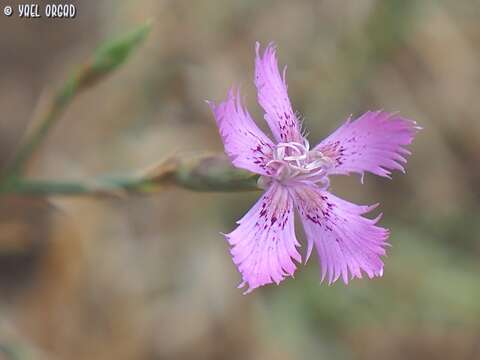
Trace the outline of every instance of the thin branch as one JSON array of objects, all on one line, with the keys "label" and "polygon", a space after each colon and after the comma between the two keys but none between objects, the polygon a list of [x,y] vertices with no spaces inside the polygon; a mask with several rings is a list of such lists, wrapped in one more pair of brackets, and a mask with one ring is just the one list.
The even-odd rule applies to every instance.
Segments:
[{"label": "thin branch", "polygon": [[231,192],[260,190],[257,185],[258,175],[242,170],[234,168],[226,157],[222,155],[206,155],[188,156],[184,155],[169,159],[138,176],[126,177],[108,177],[90,180],[66,181],[35,180],[22,178],[12,178],[0,187],[0,193],[21,194],[40,196],[99,196],[116,197],[129,194],[149,194],[157,192],[169,187],[177,187],[200,192]]},{"label": "thin branch", "polygon": [[98,48],[93,54],[91,58],[72,75],[52,98],[45,114],[40,117],[38,124],[32,131],[28,132],[25,138],[6,172],[5,182],[11,183],[13,178],[17,177],[22,173],[24,168],[33,154],[46,137],[53,125],[58,121],[65,110],[79,92],[97,83],[107,75],[124,63],[135,48],[144,41],[150,30],[151,24],[147,23],[132,31],[120,38],[106,43]]}]

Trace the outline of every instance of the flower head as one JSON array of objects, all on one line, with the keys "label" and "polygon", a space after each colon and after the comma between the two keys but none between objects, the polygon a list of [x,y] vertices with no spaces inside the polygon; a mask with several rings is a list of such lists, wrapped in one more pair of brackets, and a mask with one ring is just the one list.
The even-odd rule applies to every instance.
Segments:
[{"label": "flower head", "polygon": [[383,275],[383,264],[381,256],[385,255],[389,233],[387,229],[377,226],[380,216],[370,219],[362,216],[377,207],[357,205],[337,197],[329,192],[329,175],[359,173],[362,177],[367,172],[389,178],[393,169],[403,171],[409,151],[404,147],[410,144],[419,128],[414,121],[383,111],[367,112],[355,120],[349,119],[329,136],[312,148],[302,133],[299,120],[293,110],[288,96],[285,76],[286,66],[281,76],[278,68],[275,47],[271,43],[261,54],[258,42],[256,46],[255,79],[259,103],[266,113],[264,117],[272,132],[273,140],[259,129],[248,112],[243,106],[238,91],[231,90],[225,101],[218,104],[210,103],[224,144],[225,151],[235,167],[246,169],[260,175],[259,186],[266,190],[257,202],[238,223],[237,228],[225,236],[231,247],[231,254],[243,280],[240,286],[247,286],[247,293],[260,286],[275,282],[279,284],[285,277],[293,275],[296,269],[296,262],[301,262],[294,226],[294,208],[299,213],[307,239],[306,262],[315,247],[321,267],[321,279],[331,284],[341,277],[345,283],[354,278],[361,278],[364,272],[370,278]]}]

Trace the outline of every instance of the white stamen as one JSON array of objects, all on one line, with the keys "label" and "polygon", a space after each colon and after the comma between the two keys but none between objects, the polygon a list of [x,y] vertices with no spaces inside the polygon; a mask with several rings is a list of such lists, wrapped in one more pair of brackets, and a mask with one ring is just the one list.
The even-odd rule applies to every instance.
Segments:
[{"label": "white stamen", "polygon": [[[268,162],[267,166],[271,168],[274,172],[273,178],[281,182],[294,181],[301,181],[311,183],[320,183],[324,188],[328,187],[329,183],[327,176],[328,169],[333,165],[333,160],[318,150],[310,150],[310,144],[306,139],[303,144],[296,142],[278,143],[273,152],[273,159]],[[259,180],[264,186],[268,181],[268,179]]]}]

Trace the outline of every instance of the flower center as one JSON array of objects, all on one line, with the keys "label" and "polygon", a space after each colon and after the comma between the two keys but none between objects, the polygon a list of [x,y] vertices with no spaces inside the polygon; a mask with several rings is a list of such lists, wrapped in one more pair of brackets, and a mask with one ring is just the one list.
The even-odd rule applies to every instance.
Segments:
[{"label": "flower center", "polygon": [[292,182],[297,182],[320,183],[323,187],[327,188],[329,184],[327,176],[327,171],[332,167],[333,163],[331,159],[318,150],[314,149],[310,150],[310,146],[308,141],[304,139],[304,144],[296,142],[278,143],[273,151],[273,159],[268,162],[267,166],[272,170],[273,174],[269,177],[262,176],[259,180],[259,187],[266,187],[273,179],[283,183]]}]

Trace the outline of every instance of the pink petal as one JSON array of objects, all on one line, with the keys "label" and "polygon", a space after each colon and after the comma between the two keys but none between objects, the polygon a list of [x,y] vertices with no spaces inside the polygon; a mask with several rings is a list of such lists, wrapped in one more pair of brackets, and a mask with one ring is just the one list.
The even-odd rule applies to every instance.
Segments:
[{"label": "pink petal", "polygon": [[255,84],[257,88],[258,96],[258,101],[266,113],[265,118],[275,138],[279,142],[291,142],[289,141],[303,142],[301,134],[300,125],[296,116],[293,111],[288,95],[285,77],[286,71],[286,66],[284,69],[282,78],[280,75],[276,55],[276,51],[273,44],[269,44],[262,56],[260,53],[260,45],[257,41],[256,48],[255,77]]},{"label": "pink petal", "polygon": [[240,225],[232,232],[225,237],[232,246],[231,252],[233,260],[242,276],[243,281],[240,287],[248,285],[247,293],[260,286],[272,283],[278,284],[287,276],[292,276],[296,270],[296,266],[292,259],[300,262],[301,258],[296,248],[299,244],[296,239],[294,228],[293,201],[287,189],[274,181],[259,200],[242,219],[236,223]]},{"label": "pink petal", "polygon": [[315,186],[295,187],[295,202],[300,214],[307,238],[310,252],[314,244],[317,251],[321,268],[321,280],[327,279],[329,284],[334,283],[341,275],[344,282],[348,283],[350,278],[361,278],[364,271],[370,278],[383,275],[383,263],[381,258],[385,253],[386,241],[389,235],[388,230],[375,225],[380,217],[369,219],[361,216],[377,206],[360,206],[341,199]]},{"label": "pink petal", "polygon": [[404,147],[410,144],[419,128],[415,122],[401,117],[397,115],[381,111],[373,112],[369,111],[352,122],[350,118],[333,133],[314,148],[335,160],[335,165],[329,174],[341,174],[358,173],[362,175],[362,180],[365,171],[384,177],[390,177],[390,170],[399,170],[404,172],[403,165],[407,162],[406,157],[411,153]]},{"label": "pink petal", "polygon": [[212,102],[208,102],[214,114],[224,146],[225,151],[234,165],[239,168],[243,168],[262,175],[267,175],[272,171],[266,167],[266,163],[271,160],[272,150],[274,146],[272,142],[257,126],[246,109],[242,105],[239,92],[238,90],[236,95],[233,90],[230,90],[227,97],[226,101],[216,105]]}]

